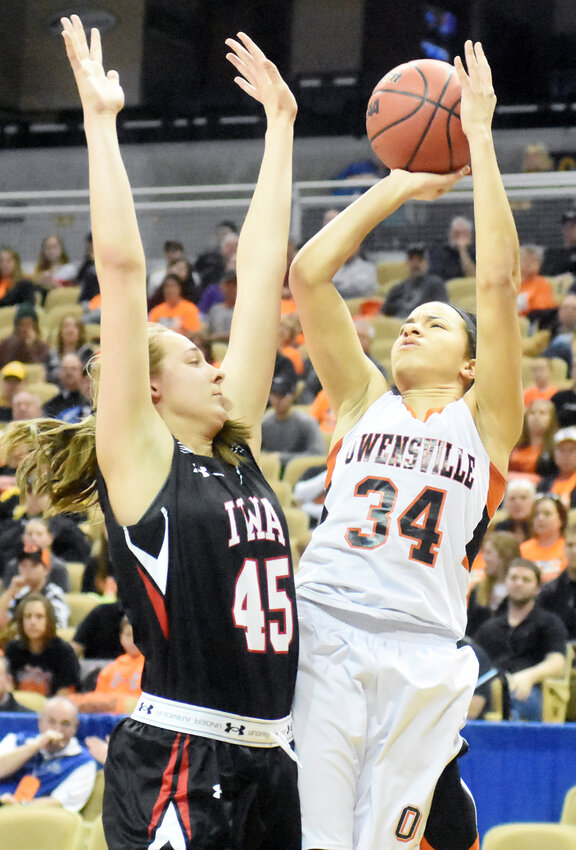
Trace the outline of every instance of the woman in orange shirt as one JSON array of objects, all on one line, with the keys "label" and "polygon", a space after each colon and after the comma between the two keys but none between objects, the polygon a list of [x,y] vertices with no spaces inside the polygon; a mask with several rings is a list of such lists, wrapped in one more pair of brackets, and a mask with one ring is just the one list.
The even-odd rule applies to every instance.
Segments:
[{"label": "woman in orange shirt", "polygon": [[541,476],[549,474],[554,471],[553,455],[554,451],[554,435],[558,429],[554,406],[552,401],[540,399],[534,401],[525,412],[523,430],[520,438],[510,457],[509,473],[518,473],[526,477],[531,477],[536,483]]},{"label": "woman in orange shirt", "polygon": [[566,566],[566,560],[564,534],[567,522],[567,510],[561,499],[557,496],[552,494],[545,494],[536,499],[532,514],[532,537],[527,540],[520,545],[521,556],[536,563],[540,570],[542,583],[549,582],[558,576]]},{"label": "woman in orange shirt", "polygon": [[200,315],[197,306],[192,302],[188,301],[182,297],[182,282],[175,274],[167,273],[162,286],[163,290],[164,301],[152,309],[149,314],[149,321],[163,325],[186,336],[201,329]]},{"label": "woman in orange shirt", "polygon": [[525,316],[536,310],[544,310],[553,309],[558,306],[549,280],[539,274],[542,261],[543,251],[538,245],[523,245],[520,249],[521,283],[518,295],[518,315]]}]

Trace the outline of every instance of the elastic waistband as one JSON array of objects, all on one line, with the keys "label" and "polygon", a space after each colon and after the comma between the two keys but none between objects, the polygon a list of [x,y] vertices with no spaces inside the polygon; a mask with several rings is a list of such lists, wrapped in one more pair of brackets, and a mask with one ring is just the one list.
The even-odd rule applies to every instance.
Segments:
[{"label": "elastic waistband", "polygon": [[271,720],[247,717],[171,700],[143,692],[139,701],[131,716],[135,720],[154,726],[175,731],[253,747],[282,747],[291,751],[290,744],[293,739],[292,716]]}]

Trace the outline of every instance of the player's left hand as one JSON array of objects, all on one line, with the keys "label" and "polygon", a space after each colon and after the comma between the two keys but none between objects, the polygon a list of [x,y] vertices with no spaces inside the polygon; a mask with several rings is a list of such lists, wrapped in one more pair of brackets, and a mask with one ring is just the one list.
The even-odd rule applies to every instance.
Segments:
[{"label": "player's left hand", "polygon": [[496,97],[493,87],[491,70],[480,42],[474,43],[469,40],[465,43],[466,72],[461,57],[457,56],[454,62],[455,67],[462,89],[460,117],[463,131],[468,136],[475,131],[490,129],[496,104]]},{"label": "player's left hand", "polygon": [[225,56],[242,76],[235,77],[235,81],[240,88],[263,105],[268,120],[282,115],[294,121],[297,111],[297,105],[294,96],[280,74],[276,66],[267,58],[263,52],[247,34],[241,32],[237,34],[239,40],[228,38],[225,43],[232,51]]}]

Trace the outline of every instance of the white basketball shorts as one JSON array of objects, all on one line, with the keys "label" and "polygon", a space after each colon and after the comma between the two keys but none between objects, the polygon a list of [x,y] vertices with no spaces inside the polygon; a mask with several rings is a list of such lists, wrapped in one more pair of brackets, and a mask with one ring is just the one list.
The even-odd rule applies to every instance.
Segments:
[{"label": "white basketball shorts", "polygon": [[341,620],[314,603],[299,599],[300,658],[293,715],[297,754],[301,763],[299,783],[303,828],[303,850],[394,850],[419,847],[436,783],[446,764],[461,751],[460,734],[477,679],[478,663],[472,648],[457,649],[455,642],[441,635],[407,631],[393,623],[384,623],[377,632],[366,631]]}]

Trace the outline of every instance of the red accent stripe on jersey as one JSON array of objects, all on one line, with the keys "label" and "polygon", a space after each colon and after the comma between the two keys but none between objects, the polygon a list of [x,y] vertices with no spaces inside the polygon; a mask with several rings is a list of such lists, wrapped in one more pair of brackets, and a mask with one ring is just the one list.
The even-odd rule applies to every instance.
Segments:
[{"label": "red accent stripe on jersey", "polygon": [[492,518],[499,506],[504,496],[506,485],[506,479],[491,461],[490,466],[487,502],[488,517]]},{"label": "red accent stripe on jersey", "polygon": [[425,837],[423,837],[419,845],[419,850],[435,850],[432,845],[429,844]]},{"label": "red accent stripe on jersey", "polygon": [[342,446],[343,439],[341,437],[330,451],[327,461],[327,472],[325,486],[327,490],[330,484],[336,461],[337,456]]},{"label": "red accent stripe on jersey", "polygon": [[169,637],[169,627],[168,618],[163,598],[161,594],[138,563],[138,571],[145,586],[149,598],[154,610],[166,641]]},{"label": "red accent stripe on jersey", "polygon": [[163,774],[161,788],[156,802],[153,809],[151,821],[149,827],[149,837],[152,838],[153,831],[158,824],[159,820],[165,809],[171,793],[174,770],[177,757],[180,740],[180,733],[178,733],[172,747],[170,758],[167,766]]},{"label": "red accent stripe on jersey", "polygon": [[190,738],[186,737],[184,745],[182,755],[175,796],[175,800],[177,805],[189,840],[191,840],[191,829],[189,804],[187,788],[189,768],[188,747]]}]

